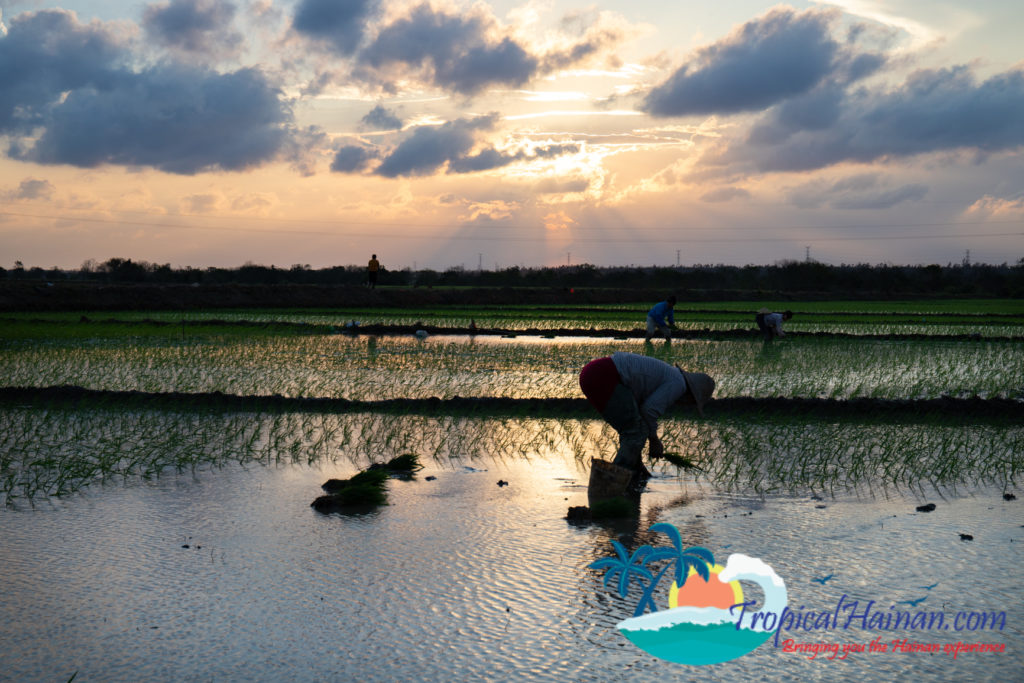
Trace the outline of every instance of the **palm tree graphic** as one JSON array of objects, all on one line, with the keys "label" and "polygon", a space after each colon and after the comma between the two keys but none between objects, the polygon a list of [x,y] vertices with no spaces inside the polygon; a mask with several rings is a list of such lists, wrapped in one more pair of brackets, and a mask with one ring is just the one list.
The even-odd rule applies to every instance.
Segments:
[{"label": "palm tree graphic", "polygon": [[[593,569],[605,570],[604,584],[607,589],[609,581],[618,578],[618,592],[620,597],[625,598],[631,581],[639,583],[644,589],[633,616],[640,616],[649,608],[652,613],[658,611],[653,597],[656,589],[664,575],[670,570],[674,570],[674,581],[680,589],[688,578],[691,568],[707,582],[710,576],[710,568],[715,565],[714,555],[706,548],[695,546],[683,549],[681,536],[675,527],[666,523],[657,523],[648,529],[653,532],[663,533],[669,537],[672,546],[653,548],[648,545],[642,546],[631,554],[617,541],[611,541],[617,556],[597,560],[588,566]],[[647,566],[664,561],[656,576]]]}]

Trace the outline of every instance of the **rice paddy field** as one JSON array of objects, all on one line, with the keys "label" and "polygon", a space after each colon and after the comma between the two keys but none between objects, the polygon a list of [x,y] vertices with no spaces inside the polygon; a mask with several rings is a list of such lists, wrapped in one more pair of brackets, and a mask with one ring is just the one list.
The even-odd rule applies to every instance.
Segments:
[{"label": "rice paddy field", "polygon": [[[677,305],[679,333],[672,343],[642,341],[645,305],[481,308],[0,314],[0,552],[4,590],[0,592],[0,681],[361,680],[784,680],[1017,680],[1024,643],[1024,607],[1015,595],[1023,579],[1024,514],[1019,497],[1024,458],[1024,301],[987,301],[775,303],[795,311],[784,338],[765,344],[752,328],[755,303]],[[658,659],[631,644],[615,627],[638,605],[635,585],[623,597],[590,566],[595,560],[660,542],[651,525],[676,526],[685,545],[707,547],[722,564],[734,552],[762,559],[785,581],[793,612],[830,613],[853,601],[885,614],[907,613],[897,628],[865,620],[784,631],[752,652],[722,664],[693,667]],[[583,364],[619,350],[646,354],[717,379],[715,397],[702,418],[682,405],[660,421],[665,446],[696,465],[682,470],[661,461],[633,510],[587,523],[566,520],[569,507],[586,505],[590,460],[613,456],[618,438],[581,396],[577,377]],[[324,484],[411,452],[424,467],[412,476],[386,480],[387,504],[324,515],[310,507]]]}]

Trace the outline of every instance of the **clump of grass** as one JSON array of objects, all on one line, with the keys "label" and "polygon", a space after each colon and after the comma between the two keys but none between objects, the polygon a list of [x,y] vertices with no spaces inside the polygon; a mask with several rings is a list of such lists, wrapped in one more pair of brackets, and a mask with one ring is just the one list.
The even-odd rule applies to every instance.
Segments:
[{"label": "clump of grass", "polygon": [[324,514],[335,512],[349,512],[355,509],[370,508],[387,504],[386,485],[388,474],[385,470],[371,470],[360,471],[348,480],[330,479],[321,486],[328,494],[319,497],[312,502],[311,507]]},{"label": "clump of grass", "polygon": [[370,466],[370,471],[380,471],[409,475],[424,468],[420,462],[418,455],[411,453],[407,453],[393,458],[384,464],[376,463]]}]

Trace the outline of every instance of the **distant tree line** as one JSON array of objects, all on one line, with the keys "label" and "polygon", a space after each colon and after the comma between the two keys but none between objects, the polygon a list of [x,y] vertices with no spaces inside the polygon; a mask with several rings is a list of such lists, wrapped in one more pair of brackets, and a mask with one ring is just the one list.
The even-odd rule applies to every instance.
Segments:
[{"label": "distant tree line", "polygon": [[[605,288],[672,291],[755,292],[821,293],[836,297],[875,294],[887,297],[905,295],[928,296],[1024,297],[1024,257],[1014,265],[961,264],[933,265],[830,265],[812,261],[787,261],[769,265],[699,265],[678,267],[632,266],[603,267],[586,264],[571,266],[529,268],[519,267],[479,271],[456,267],[441,271],[426,269],[381,270],[380,282],[383,286],[425,287],[522,287]],[[122,258],[112,258],[104,262],[86,261],[78,270],[27,268],[19,261],[12,270],[0,267],[0,280],[69,281],[105,283],[196,284],[302,284],[358,286],[366,282],[366,266],[347,265],[316,269],[300,264],[285,268],[247,263],[237,268],[180,268]]]}]

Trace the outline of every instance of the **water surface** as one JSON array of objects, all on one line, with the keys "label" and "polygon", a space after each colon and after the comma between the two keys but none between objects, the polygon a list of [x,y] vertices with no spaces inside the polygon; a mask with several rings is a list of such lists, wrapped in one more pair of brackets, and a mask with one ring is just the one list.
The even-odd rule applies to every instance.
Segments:
[{"label": "water surface", "polygon": [[[308,507],[326,478],[354,473],[351,463],[237,464],[138,481],[106,483],[58,501],[0,511],[4,590],[0,594],[0,681],[81,681],[570,680],[789,680],[1013,680],[1019,676],[1024,617],[1020,599],[1024,515],[1021,501],[1004,501],[999,490],[976,488],[925,496],[938,507],[928,514],[914,512],[924,498],[907,494],[850,494],[818,501],[800,491],[764,497],[723,491],[687,478],[660,476],[652,482],[636,523],[576,526],[564,520],[567,507],[586,503],[585,466],[570,456],[548,455],[536,458],[451,458],[431,461],[416,480],[390,482],[390,505],[366,515],[322,516]],[[731,663],[695,668],[660,661],[631,645],[615,627],[632,614],[639,592],[620,599],[587,564],[612,553],[613,537],[632,549],[643,543],[664,544],[665,538],[644,533],[656,521],[677,525],[685,544],[709,547],[721,562],[734,551],[762,558],[786,581],[792,607],[827,610],[843,595],[885,606],[925,597],[919,609],[1006,611],[1006,629],[992,633],[828,631],[794,635],[798,641],[844,643],[907,638],[926,643],[1005,642],[1006,654],[937,655],[857,652],[841,662],[784,652],[770,643]],[[833,574],[824,585],[811,580]]]}]

